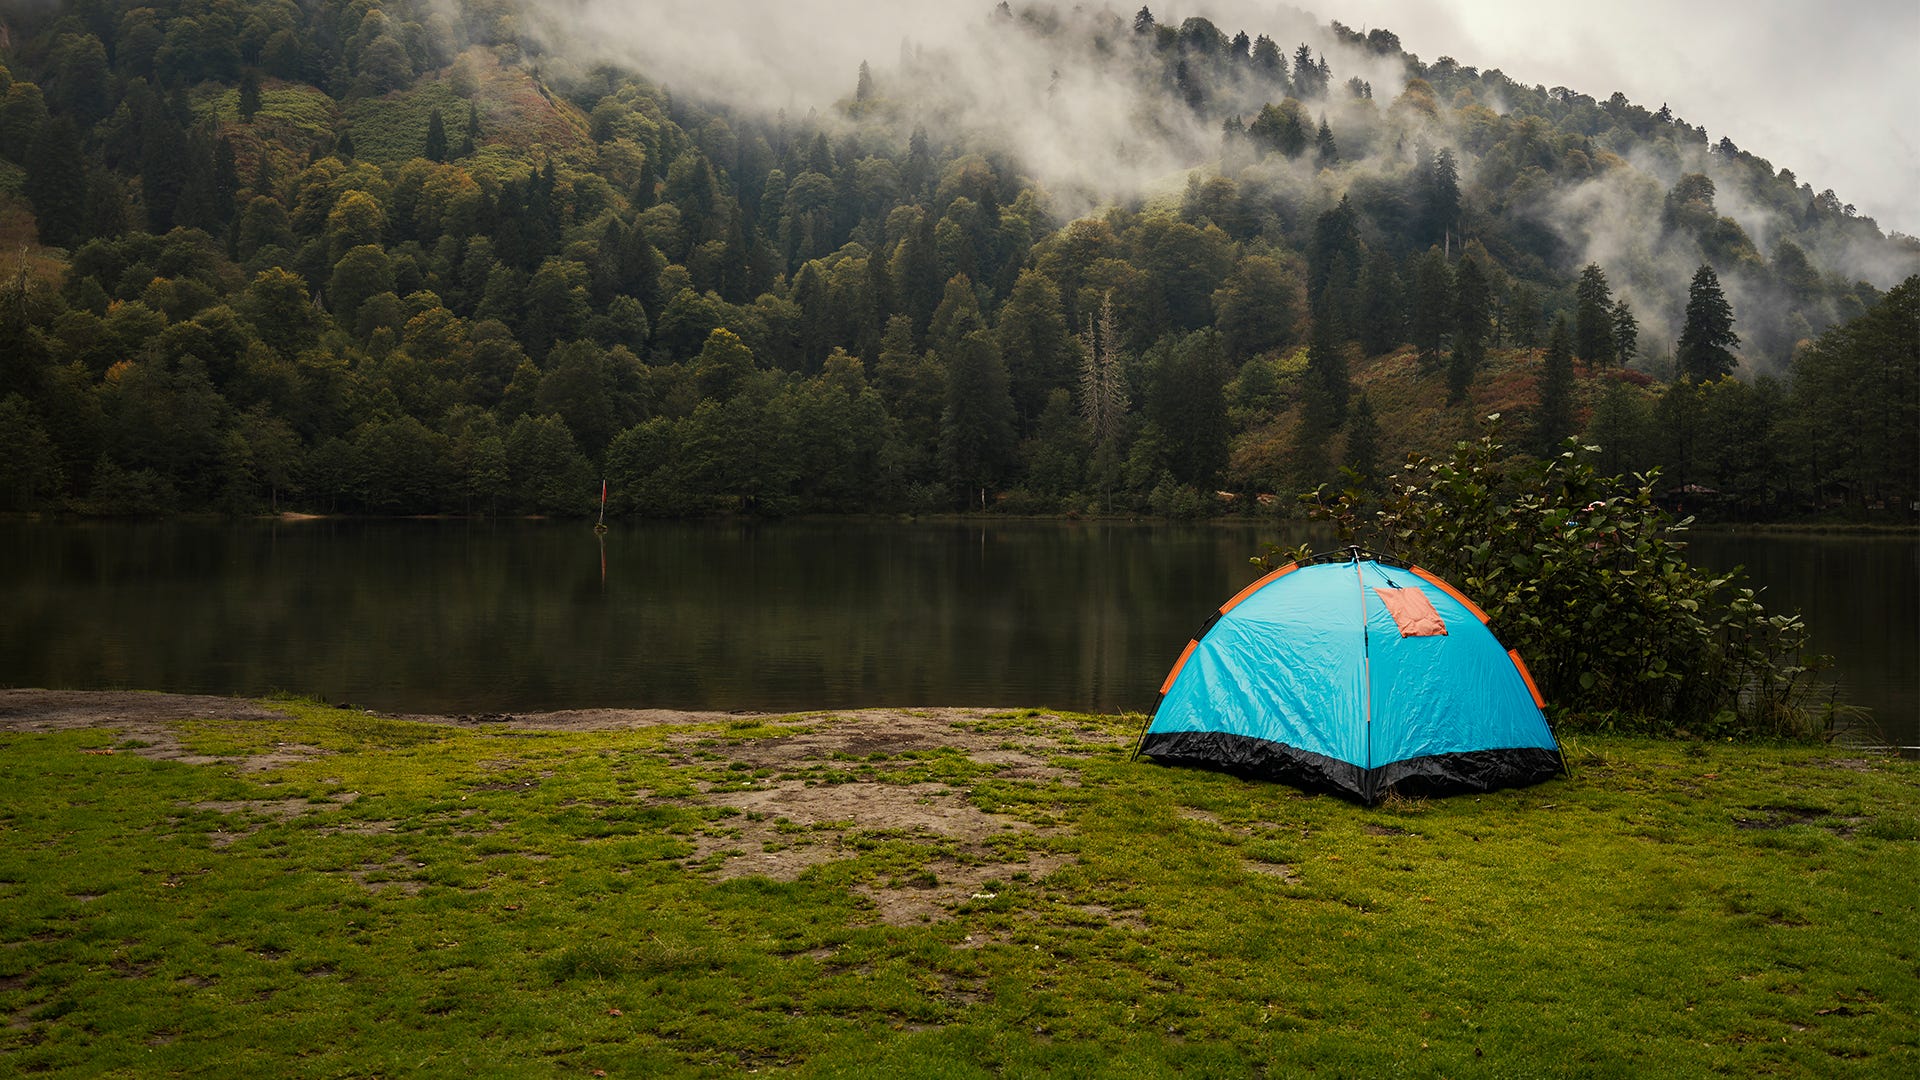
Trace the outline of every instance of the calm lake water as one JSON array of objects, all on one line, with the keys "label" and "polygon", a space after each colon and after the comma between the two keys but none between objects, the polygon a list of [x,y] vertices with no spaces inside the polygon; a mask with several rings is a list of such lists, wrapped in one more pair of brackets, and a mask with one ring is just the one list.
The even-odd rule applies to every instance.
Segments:
[{"label": "calm lake water", "polygon": [[[1308,526],[1081,524],[1042,522],[902,524],[864,522],[617,524],[601,539],[584,522],[320,521],[293,523],[0,523],[0,685],[134,689],[255,695],[281,689],[396,711],[475,713],[597,706],[772,710],[890,705],[1033,705],[1101,711],[1149,708],[1166,669],[1200,621],[1254,576],[1247,560],[1266,541],[1329,540]],[[1874,708],[1882,726],[1904,743],[1920,742],[1916,658],[1920,656],[1920,547],[1908,539],[1698,535],[1695,559],[1716,569],[1744,563],[1773,606],[1802,608],[1822,649],[1836,655],[1849,699]]]}]

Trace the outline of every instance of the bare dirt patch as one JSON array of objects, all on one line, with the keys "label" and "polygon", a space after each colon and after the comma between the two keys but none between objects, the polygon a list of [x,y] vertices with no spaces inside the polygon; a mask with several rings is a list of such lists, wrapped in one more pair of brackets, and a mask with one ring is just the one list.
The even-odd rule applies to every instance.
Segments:
[{"label": "bare dirt patch", "polygon": [[1247,861],[1246,868],[1253,872],[1277,878],[1284,884],[1297,884],[1302,880],[1293,865],[1282,863],[1271,863],[1256,861]]},{"label": "bare dirt patch", "polygon": [[[975,761],[1015,768],[1046,768],[1045,758],[1036,755],[1059,748],[1059,741],[1047,735],[992,730],[981,723],[999,714],[989,709],[936,708],[911,710],[875,709],[778,717],[793,728],[794,734],[730,739],[726,731],[690,733],[674,737],[669,744],[677,749],[716,750],[731,759],[757,767],[777,767],[798,762],[866,759],[879,755],[887,758],[942,749],[960,749]],[[705,714],[705,722],[739,722],[742,716]],[[599,720],[608,711],[581,715]],[[681,719],[675,723],[700,722]]]},{"label": "bare dirt patch", "polygon": [[[233,764],[243,760],[190,753],[180,739],[173,722],[187,719],[286,720],[285,714],[251,701],[226,697],[111,691],[52,691],[40,689],[0,689],[0,731],[47,732],[98,729],[118,730],[131,743],[141,743],[123,750],[154,760],[169,760],[192,764]],[[287,748],[276,748],[274,755],[289,754],[288,760],[304,757]],[[317,748],[301,748],[318,753]]]},{"label": "bare dirt patch", "polygon": [[976,863],[939,858],[928,862],[918,883],[912,878],[862,884],[852,890],[874,901],[876,919],[884,924],[902,926],[935,922],[950,918],[958,906],[970,902],[997,899],[996,887],[1005,888],[1009,880],[1038,881],[1071,861],[1064,855],[1035,853],[1018,862]]},{"label": "bare dirt patch", "polygon": [[[183,804],[188,808],[238,818],[231,826],[216,829],[208,833],[211,847],[226,848],[239,839],[252,835],[270,823],[280,823],[311,813],[337,809],[358,800],[358,792],[344,792],[329,799],[313,800],[298,797],[252,800],[212,800]],[[355,823],[355,825],[326,830],[330,832],[363,832],[384,831],[384,828],[373,828],[374,823]]]},{"label": "bare dirt patch", "polygon": [[331,753],[319,747],[293,743],[278,743],[271,751],[247,756],[238,762],[242,772],[265,771],[299,763]]},{"label": "bare dirt patch", "polygon": [[734,807],[743,811],[718,829],[690,838],[695,850],[685,862],[722,878],[759,876],[794,881],[808,868],[857,855],[857,845],[876,836],[924,843],[952,853],[935,856],[916,869],[857,885],[853,890],[873,902],[875,920],[892,925],[911,925],[948,919],[957,906],[976,899],[992,899],[990,883],[1015,879],[1039,880],[1067,863],[1066,857],[1044,852],[1024,852],[1009,860],[984,841],[1011,832],[1034,832],[1032,825],[1009,816],[984,812],[972,804],[966,792],[938,783],[900,784],[857,782],[823,785],[786,780],[750,790],[717,791],[693,798],[696,804]]},{"label": "bare dirt patch", "polygon": [[[662,801],[738,811],[685,838],[694,847],[683,865],[722,878],[756,875],[792,881],[811,867],[853,857],[877,838],[921,843],[929,853],[922,866],[857,885],[880,922],[905,925],[945,919],[965,903],[989,902],[998,882],[1037,883],[1071,860],[1043,849],[1051,829],[979,808],[965,784],[907,781],[904,771],[925,766],[928,755],[959,753],[982,769],[969,775],[1025,785],[1078,785],[1079,773],[1055,760],[1086,755],[1088,743],[1121,738],[1092,728],[1072,729],[1050,715],[975,708],[857,710],[793,714],[597,709],[540,713],[394,717],[498,732],[613,731],[663,727],[693,728],[669,734],[662,749],[677,763],[705,768],[721,762],[744,768],[740,783],[703,783],[699,794]],[[92,728],[119,731],[139,754],[154,759],[263,769],[321,753],[314,747],[286,743],[249,757],[211,757],[187,753],[173,725],[188,719],[280,720],[288,717],[268,706],[240,699],[146,693],[3,690],[0,694],[0,732],[46,732]],[[196,803],[190,808],[229,816],[211,840],[224,847],[272,823],[336,808],[354,796],[326,800],[288,799]],[[343,871],[371,891],[421,889],[415,866],[400,860]],[[473,791],[535,791],[540,779],[521,775],[473,785]],[[843,783],[796,778],[824,768],[860,775]],[[355,821],[322,831],[383,832],[393,823]],[[481,767],[505,771],[519,766],[513,759],[494,759]],[[1008,846],[998,837],[1032,837]]]},{"label": "bare dirt patch", "polygon": [[400,714],[395,718],[456,726],[482,728],[506,728],[527,730],[598,731],[634,730],[652,727],[731,722],[783,715],[777,714],[650,709],[579,709],[537,713],[494,713],[443,715],[421,714]]},{"label": "bare dirt patch", "polygon": [[703,803],[729,806],[791,821],[795,825],[810,826],[825,822],[844,822],[869,830],[893,829],[920,830],[951,838],[978,839],[1001,831],[1006,826],[1020,826],[1014,819],[981,811],[968,802],[964,794],[939,783],[902,785],[867,783],[812,785],[796,781],[786,781],[751,790],[717,792],[701,797]]},{"label": "bare dirt patch", "polygon": [[1069,907],[1080,912],[1089,919],[1103,925],[1121,927],[1133,930],[1145,929],[1148,925],[1143,912],[1138,909],[1118,909],[1103,904],[1083,902],[1066,904]]},{"label": "bare dirt patch", "polygon": [[424,889],[425,883],[412,876],[425,866],[408,860],[403,856],[397,856],[384,862],[367,862],[343,872],[358,884],[374,895],[390,888],[407,894],[417,894]]}]

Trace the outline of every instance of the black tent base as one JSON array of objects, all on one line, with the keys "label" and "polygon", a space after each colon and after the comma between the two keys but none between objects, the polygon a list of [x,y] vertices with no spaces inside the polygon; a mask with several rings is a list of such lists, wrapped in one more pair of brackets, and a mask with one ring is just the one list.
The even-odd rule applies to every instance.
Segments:
[{"label": "black tent base", "polygon": [[1559,751],[1532,747],[1482,750],[1412,758],[1369,769],[1268,740],[1222,732],[1149,732],[1142,740],[1138,751],[1159,763],[1209,768],[1254,778],[1286,782],[1308,790],[1336,793],[1373,807],[1390,793],[1416,797],[1482,792],[1537,783],[1559,775],[1564,768]]}]

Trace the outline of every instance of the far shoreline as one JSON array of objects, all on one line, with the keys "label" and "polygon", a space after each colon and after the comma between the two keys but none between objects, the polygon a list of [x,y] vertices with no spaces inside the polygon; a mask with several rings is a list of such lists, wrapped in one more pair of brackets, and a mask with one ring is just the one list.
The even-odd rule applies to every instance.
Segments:
[{"label": "far shoreline", "polygon": [[[963,511],[926,513],[872,511],[841,514],[818,513],[777,516],[738,513],[675,517],[614,516],[607,519],[609,529],[624,525],[693,524],[745,524],[758,525],[847,523],[869,525],[961,524],[1154,525],[1248,527],[1321,526],[1325,525],[1306,517],[1263,514],[1226,514],[1192,517],[1170,517],[1148,514],[1008,513]],[[295,511],[256,514],[184,513],[161,515],[110,515],[63,512],[0,512],[0,521],[39,524],[185,523],[202,524],[246,522],[295,525],[316,522],[382,523],[399,522],[510,523],[541,522],[592,524],[592,515],[565,516],[540,514],[504,515],[442,513],[384,515]],[[1802,521],[1772,522],[1694,521],[1682,531],[1695,533],[1777,535],[1829,535],[1868,538],[1920,539],[1920,524]]]}]

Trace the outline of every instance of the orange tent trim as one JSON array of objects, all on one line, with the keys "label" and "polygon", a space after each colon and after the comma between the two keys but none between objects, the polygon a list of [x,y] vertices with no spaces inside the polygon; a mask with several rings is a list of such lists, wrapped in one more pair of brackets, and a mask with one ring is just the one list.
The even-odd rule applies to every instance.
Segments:
[{"label": "orange tent trim", "polygon": [[1166,694],[1198,644],[1198,640],[1190,640],[1165,679],[1160,690],[1161,695]]},{"label": "orange tent trim", "polygon": [[1521,675],[1537,707],[1544,709],[1546,703],[1529,670],[1517,651],[1510,649],[1507,654]]},{"label": "orange tent trim", "polygon": [[1484,624],[1490,623],[1490,617],[1474,602],[1450,584],[1428,571],[1417,566],[1412,566],[1408,570],[1437,587],[1462,604]]},{"label": "orange tent trim", "polygon": [[1218,609],[1218,615],[1224,615],[1267,585],[1281,577],[1298,569],[1297,563],[1290,563],[1263,576],[1240,591]]}]

